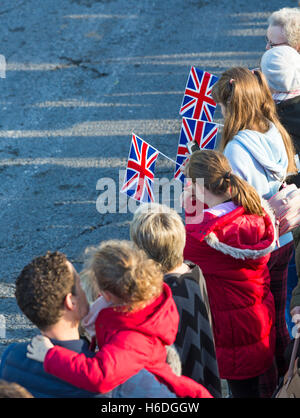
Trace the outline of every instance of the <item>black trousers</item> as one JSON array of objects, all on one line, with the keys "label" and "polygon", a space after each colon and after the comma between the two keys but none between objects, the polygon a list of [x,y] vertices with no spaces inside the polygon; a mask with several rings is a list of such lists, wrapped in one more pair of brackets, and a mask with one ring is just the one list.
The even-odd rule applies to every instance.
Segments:
[{"label": "black trousers", "polygon": [[242,380],[227,380],[229,388],[234,399],[235,398],[259,398],[259,377],[254,377],[254,378]]}]

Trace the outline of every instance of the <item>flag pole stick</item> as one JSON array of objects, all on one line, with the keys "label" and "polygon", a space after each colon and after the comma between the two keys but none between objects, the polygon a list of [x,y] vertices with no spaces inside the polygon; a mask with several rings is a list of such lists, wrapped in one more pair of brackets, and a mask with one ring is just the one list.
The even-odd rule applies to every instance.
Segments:
[{"label": "flag pole stick", "polygon": [[157,151],[163,156],[172,162],[176,165],[177,163],[172,159],[167,156],[166,155],[155,148],[151,145],[154,149],[156,149],[156,151]]},{"label": "flag pole stick", "polygon": [[[166,158],[172,162],[176,165],[177,164],[174,160],[167,156],[152,145],[150,144],[149,144],[152,148],[156,150],[158,153],[162,155]],[[132,135],[136,135],[133,133],[132,131]],[[142,140],[145,142],[147,141]]]}]

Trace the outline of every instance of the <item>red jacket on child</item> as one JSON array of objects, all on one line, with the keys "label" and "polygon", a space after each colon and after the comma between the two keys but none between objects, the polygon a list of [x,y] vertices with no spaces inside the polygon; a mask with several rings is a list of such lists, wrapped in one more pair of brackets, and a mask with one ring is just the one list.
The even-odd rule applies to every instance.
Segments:
[{"label": "red jacket on child", "polygon": [[235,206],[231,201],[204,211],[203,220],[200,224],[187,224],[186,229],[187,234],[184,258],[199,265],[205,278],[212,315],[217,358],[219,367],[220,377],[224,379],[248,379],[262,374],[271,367],[275,348],[275,311],[273,295],[270,290],[270,278],[267,263],[275,243],[275,230],[270,217],[266,212],[264,216],[246,214],[244,208]]},{"label": "red jacket on child", "polygon": [[96,334],[99,350],[92,359],[82,354],[78,354],[62,347],[56,346],[49,350],[44,361],[44,367],[46,371],[80,388],[95,392],[105,393],[111,390],[144,368],[155,375],[160,382],[168,386],[170,390],[180,397],[211,398],[211,394],[201,385],[187,377],[175,375],[170,367],[166,362],[166,346],[174,343],[178,329],[179,315],[169,287],[164,282],[163,293],[150,304],[141,310],[127,313],[119,311],[112,307],[106,308],[100,311],[95,324]]}]

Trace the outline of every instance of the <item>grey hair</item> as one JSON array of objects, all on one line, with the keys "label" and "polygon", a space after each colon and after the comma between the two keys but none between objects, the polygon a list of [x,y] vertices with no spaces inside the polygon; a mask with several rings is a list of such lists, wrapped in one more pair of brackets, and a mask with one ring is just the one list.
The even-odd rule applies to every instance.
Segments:
[{"label": "grey hair", "polygon": [[137,246],[145,251],[149,258],[154,260],[161,265],[162,271],[166,273],[181,265],[183,261],[183,252],[186,240],[186,234],[183,222],[179,214],[173,209],[165,205],[156,203],[145,203],[138,208],[130,224],[130,235],[131,239]]},{"label": "grey hair", "polygon": [[299,48],[300,42],[300,7],[288,8],[286,7],[272,13],[269,17],[268,22],[270,26],[281,26],[286,37],[288,44],[295,49]]}]

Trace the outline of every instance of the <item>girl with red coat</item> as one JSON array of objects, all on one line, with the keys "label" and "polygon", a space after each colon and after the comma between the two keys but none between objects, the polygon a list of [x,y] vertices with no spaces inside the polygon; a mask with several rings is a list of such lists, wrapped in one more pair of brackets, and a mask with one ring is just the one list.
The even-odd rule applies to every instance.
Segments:
[{"label": "girl with red coat", "polygon": [[[227,379],[231,391],[234,397],[259,397],[259,375],[263,374],[272,364],[275,347],[275,314],[274,301],[270,288],[270,279],[267,263],[276,241],[273,214],[267,207],[263,207],[260,199],[255,189],[243,180],[232,173],[228,160],[222,153],[210,150],[203,150],[192,153],[186,168],[186,174],[192,181],[192,189],[196,198],[201,200],[208,208],[203,211],[201,220],[193,220],[186,225],[187,238],[183,257],[199,265],[205,277],[213,320],[213,326],[218,364],[221,378]],[[199,179],[204,179],[204,185]]]},{"label": "girl with red coat", "polygon": [[[215,102],[220,104],[222,113],[224,117],[224,126],[219,149],[228,159],[234,173],[254,187],[260,196],[265,199],[269,199],[279,191],[284,181],[292,174],[297,174],[297,168],[295,162],[295,149],[291,138],[284,126],[279,121],[274,101],[266,79],[262,72],[241,67],[234,67],[224,72],[212,88],[212,96]],[[279,237],[278,244],[271,253],[268,265],[270,276],[270,288],[274,298],[275,310],[276,343],[274,364],[260,379],[260,389],[262,397],[271,397],[280,378],[284,376],[288,368],[284,354],[290,340],[285,318],[285,312],[287,293],[288,266],[293,254],[293,237],[291,231]]]},{"label": "girl with red coat", "polygon": [[99,350],[91,359],[82,354],[78,354],[60,346],[53,346],[49,339],[43,336],[36,336],[28,347],[28,357],[38,361],[44,362],[44,367],[47,372],[80,388],[95,392],[104,393],[108,392],[144,368],[154,375],[160,382],[164,384],[179,397],[212,398],[212,396],[202,385],[187,377],[175,375],[166,361],[166,345],[172,345],[175,341],[178,329],[179,315],[169,286],[163,282],[163,274],[159,266],[155,261],[148,259],[144,251],[137,249],[132,242],[125,241],[109,241],[101,244],[98,248],[92,249],[86,274],[90,274],[91,280],[95,280],[103,298],[111,306],[105,306],[102,302],[102,309],[96,314],[95,327],[96,337]]}]

